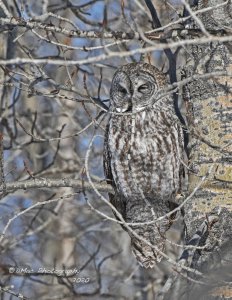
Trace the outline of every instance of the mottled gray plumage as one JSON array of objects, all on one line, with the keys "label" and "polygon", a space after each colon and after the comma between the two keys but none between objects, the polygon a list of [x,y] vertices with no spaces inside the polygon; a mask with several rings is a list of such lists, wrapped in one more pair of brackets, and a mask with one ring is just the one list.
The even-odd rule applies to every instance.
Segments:
[{"label": "mottled gray plumage", "polygon": [[[183,160],[183,143],[182,130],[175,113],[172,99],[170,95],[160,97],[160,89],[167,84],[165,75],[153,66],[145,63],[133,63],[123,66],[117,70],[113,78],[110,94],[111,103],[109,120],[106,132],[105,143],[104,163],[105,173],[109,183],[113,185],[116,195],[110,195],[110,201],[121,214],[126,222],[134,223],[151,221],[168,213],[177,204],[176,196],[181,190],[181,185],[183,170],[181,160]],[[166,218],[161,221],[149,225],[133,226],[135,232],[162,251],[164,250],[165,234],[172,222],[171,218]],[[152,266],[163,257],[147,244],[138,240],[130,233],[132,250],[140,264],[147,268]]]}]

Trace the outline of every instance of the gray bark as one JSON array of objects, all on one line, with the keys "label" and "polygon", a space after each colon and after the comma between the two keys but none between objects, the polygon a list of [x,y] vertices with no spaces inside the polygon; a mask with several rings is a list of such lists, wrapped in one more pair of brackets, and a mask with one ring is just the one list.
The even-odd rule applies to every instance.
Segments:
[{"label": "gray bark", "polygon": [[[205,80],[194,80],[185,88],[184,95],[186,101],[188,125],[190,136],[190,168],[194,170],[189,175],[189,191],[191,192],[205,174],[207,177],[192,199],[185,205],[186,242],[197,232],[203,222],[210,216],[218,216],[217,222],[211,225],[201,239],[199,245],[206,247],[202,250],[196,250],[194,254],[191,267],[203,272],[203,277],[195,277],[189,274],[185,274],[195,280],[202,281],[202,285],[182,278],[182,287],[179,291],[178,299],[222,299],[230,294],[232,298],[232,289],[225,282],[231,281],[228,277],[228,269],[232,259],[232,185],[232,148],[231,144],[232,134],[232,97],[231,92],[232,84],[231,77],[223,76]],[[188,47],[187,62],[184,72],[188,78],[196,74],[201,74],[218,71],[226,71],[231,73],[232,68],[231,43],[212,42],[207,44],[195,45]],[[230,1],[226,6],[198,16],[206,30],[216,30],[219,35],[222,30],[226,31],[232,26],[232,5]],[[221,0],[198,1],[198,6],[193,6],[195,10],[225,2]],[[187,24],[191,28],[196,28],[200,24]]]}]

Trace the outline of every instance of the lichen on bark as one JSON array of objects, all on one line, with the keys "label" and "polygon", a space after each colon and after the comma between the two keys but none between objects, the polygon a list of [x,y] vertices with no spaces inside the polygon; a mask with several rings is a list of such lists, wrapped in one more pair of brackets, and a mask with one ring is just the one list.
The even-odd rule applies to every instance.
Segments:
[{"label": "lichen on bark", "polygon": [[[189,171],[189,192],[192,192],[197,185],[201,181],[203,176],[207,176],[191,200],[185,206],[186,240],[190,239],[198,229],[201,223],[210,215],[214,214],[218,216],[218,220],[207,232],[201,242],[201,245],[207,245],[204,250],[196,251],[192,266],[200,270],[211,270],[220,264],[221,266],[226,265],[226,261],[220,254],[221,249],[229,242],[232,247],[232,164],[232,64],[231,43],[226,43],[212,42],[205,44],[193,45],[188,47],[186,65],[183,70],[187,77],[199,74],[211,73],[221,71],[227,72],[229,76],[214,76],[210,79],[206,80],[199,79],[193,81],[185,87],[188,92],[188,109],[187,114],[190,139],[189,147],[190,151],[189,166],[194,172]],[[232,25],[231,4],[228,0],[228,4],[218,11],[199,15],[199,17],[203,24],[206,30],[213,29],[219,33]],[[198,6],[193,8],[195,10],[225,2],[221,1],[207,0],[209,1],[198,1]],[[189,27],[198,27],[197,23],[192,23]]]}]

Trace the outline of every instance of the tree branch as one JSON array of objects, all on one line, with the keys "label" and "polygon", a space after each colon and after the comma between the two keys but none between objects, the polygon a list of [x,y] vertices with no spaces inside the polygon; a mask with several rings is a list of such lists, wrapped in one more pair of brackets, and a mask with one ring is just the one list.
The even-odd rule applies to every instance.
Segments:
[{"label": "tree branch", "polygon": [[[70,187],[80,189],[80,191],[82,191],[84,186],[85,190],[93,190],[92,185],[88,182],[83,181],[75,179],[67,178],[59,179],[37,178],[39,179],[35,179],[24,181],[20,181],[5,183],[5,185],[0,185],[0,190],[1,194],[3,191],[7,192],[11,192],[22,189],[27,190],[27,189],[44,188],[51,188],[66,187]],[[104,192],[113,193],[113,188],[109,185],[104,182],[102,183],[94,183],[95,186],[99,191]]]}]

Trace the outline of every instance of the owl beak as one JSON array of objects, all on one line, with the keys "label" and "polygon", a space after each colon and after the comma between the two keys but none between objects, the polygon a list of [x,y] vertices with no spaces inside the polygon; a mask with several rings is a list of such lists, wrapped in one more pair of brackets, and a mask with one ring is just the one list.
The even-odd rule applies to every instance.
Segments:
[{"label": "owl beak", "polygon": [[132,112],[132,101],[129,101],[128,104],[126,112]]}]

